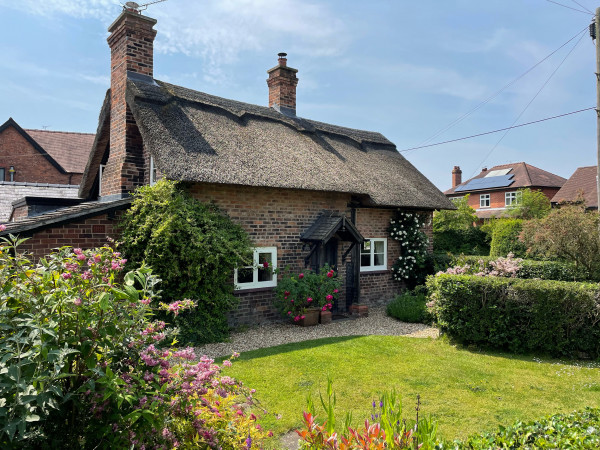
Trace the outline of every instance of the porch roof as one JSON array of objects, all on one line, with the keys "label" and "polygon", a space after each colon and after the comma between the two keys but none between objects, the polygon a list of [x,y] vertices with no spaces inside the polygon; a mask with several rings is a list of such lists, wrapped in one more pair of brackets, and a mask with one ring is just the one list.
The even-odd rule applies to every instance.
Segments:
[{"label": "porch roof", "polygon": [[343,240],[351,242],[361,243],[365,240],[354,225],[345,215],[337,213],[322,213],[315,221],[301,236],[302,241],[326,244],[336,233]]}]

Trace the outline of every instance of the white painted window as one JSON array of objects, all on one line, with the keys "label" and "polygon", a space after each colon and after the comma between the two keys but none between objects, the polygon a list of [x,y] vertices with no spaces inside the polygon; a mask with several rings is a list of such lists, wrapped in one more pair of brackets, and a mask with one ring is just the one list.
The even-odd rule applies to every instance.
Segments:
[{"label": "white painted window", "polygon": [[361,248],[361,272],[384,270],[387,270],[387,238],[371,238],[364,241]]},{"label": "white painted window", "polygon": [[99,187],[98,196],[102,196],[102,182],[103,172],[106,166],[102,164],[99,167]]},{"label": "white painted window", "polygon": [[248,266],[236,268],[234,274],[234,284],[236,290],[269,287],[273,287],[277,285],[277,277],[273,272],[277,266],[277,247],[260,247],[253,250],[253,264]]},{"label": "white painted window", "polygon": [[480,207],[482,208],[486,207],[490,207],[490,194],[481,194],[480,197]]},{"label": "white painted window", "polygon": [[520,191],[516,191],[514,192],[506,192],[505,195],[505,205],[508,206],[512,204],[519,204],[522,196]]},{"label": "white painted window", "polygon": [[154,157],[150,155],[150,186],[152,186],[156,183],[157,179],[157,170],[154,163]]}]

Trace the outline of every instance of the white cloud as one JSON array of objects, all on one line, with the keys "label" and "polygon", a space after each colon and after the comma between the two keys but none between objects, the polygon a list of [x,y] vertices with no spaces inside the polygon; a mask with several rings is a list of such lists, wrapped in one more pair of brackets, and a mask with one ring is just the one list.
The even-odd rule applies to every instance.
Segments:
[{"label": "white cloud", "polygon": [[[313,57],[323,57],[341,53],[348,43],[350,34],[342,21],[328,6],[315,2],[296,0],[205,0],[201,1],[171,0],[160,4],[151,5],[145,14],[158,19],[158,33],[154,48],[158,53],[182,54],[203,59],[203,79],[215,82],[225,76],[225,66],[235,63],[243,53],[261,51],[276,44],[295,54],[309,54]],[[96,18],[108,26],[117,16],[121,3],[116,0],[24,0],[17,2],[10,0],[0,0],[0,6],[13,8],[41,16],[67,15],[76,18]]]}]

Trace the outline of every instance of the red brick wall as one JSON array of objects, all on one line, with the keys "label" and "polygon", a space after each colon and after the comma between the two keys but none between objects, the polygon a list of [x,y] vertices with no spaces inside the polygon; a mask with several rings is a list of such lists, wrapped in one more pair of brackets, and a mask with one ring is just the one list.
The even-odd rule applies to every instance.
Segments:
[{"label": "red brick wall", "polygon": [[[478,192],[471,192],[469,198],[468,205],[475,209],[480,209],[480,194],[490,194],[490,208],[503,208],[506,206],[505,201],[505,192],[515,192],[519,189],[514,189],[508,189],[500,191],[490,191],[486,192],[482,191]],[[531,188],[535,190],[541,190],[550,201],[556,193],[561,188]],[[457,197],[461,195],[453,194],[448,197]]]},{"label": "red brick wall", "polygon": [[[118,238],[119,232],[117,227],[118,223],[118,218],[110,219],[106,213],[98,216],[42,230],[38,232],[32,237],[19,246],[20,250],[33,253],[36,260],[50,253],[53,249],[64,246],[70,246],[84,248],[93,248],[103,246],[107,244],[107,237]],[[116,214],[119,218],[120,212]]]},{"label": "red brick wall", "polygon": [[10,166],[14,166],[15,170],[14,179],[15,182],[32,182],[56,184],[79,184],[82,175],[63,174],[55,167],[37,150],[13,127],[9,125],[0,135],[0,168],[5,168],[5,179],[0,181],[10,181],[9,170]]}]

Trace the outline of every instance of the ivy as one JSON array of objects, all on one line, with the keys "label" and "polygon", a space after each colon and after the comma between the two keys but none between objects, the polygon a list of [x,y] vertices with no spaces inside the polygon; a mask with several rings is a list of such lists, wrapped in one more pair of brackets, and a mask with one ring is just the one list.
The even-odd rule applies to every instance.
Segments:
[{"label": "ivy", "polygon": [[180,329],[183,339],[197,344],[220,341],[228,337],[227,315],[237,304],[237,300],[233,295],[233,274],[235,266],[246,264],[251,258],[252,246],[247,233],[213,205],[203,203],[193,198],[183,189],[183,185],[170,181],[161,181],[153,186],[144,186],[135,191],[133,204],[123,217],[122,248],[132,265],[147,264],[162,280],[162,296],[170,301],[187,297],[198,302],[195,311],[178,315],[174,322]]}]

